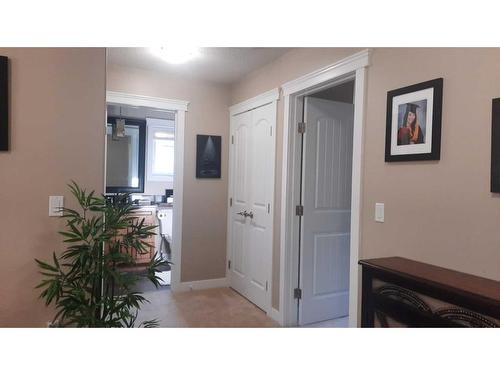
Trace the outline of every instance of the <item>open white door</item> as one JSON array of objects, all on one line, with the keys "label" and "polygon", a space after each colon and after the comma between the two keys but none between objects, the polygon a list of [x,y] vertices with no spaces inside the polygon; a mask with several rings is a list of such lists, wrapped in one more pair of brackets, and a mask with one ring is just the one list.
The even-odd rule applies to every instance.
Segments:
[{"label": "open white door", "polygon": [[303,140],[302,197],[303,212],[302,223],[302,238],[300,248],[300,284],[303,295],[299,301],[299,325],[332,319],[348,315],[349,297],[350,224],[351,206],[352,154],[354,105],[311,97],[306,97],[304,111],[306,129]]},{"label": "open white door", "polygon": [[272,260],[272,207],[274,172],[274,132],[276,117],[276,105],[272,103],[232,117],[231,125],[231,134],[232,140],[230,156],[231,169],[230,176],[230,196],[232,203],[229,213],[230,217],[229,240],[229,256],[230,266],[228,272],[230,286],[266,312],[270,309],[270,287]]}]

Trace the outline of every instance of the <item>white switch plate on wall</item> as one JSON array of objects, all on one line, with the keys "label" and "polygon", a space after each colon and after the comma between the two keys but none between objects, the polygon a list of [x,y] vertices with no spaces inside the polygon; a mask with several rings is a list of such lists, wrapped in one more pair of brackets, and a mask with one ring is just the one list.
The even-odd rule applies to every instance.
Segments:
[{"label": "white switch plate on wall", "polygon": [[375,221],[378,222],[384,222],[384,203],[376,203],[375,206]]},{"label": "white switch plate on wall", "polygon": [[64,197],[62,196],[49,196],[49,216],[63,216],[63,212],[59,210],[61,209],[60,208],[64,207]]}]

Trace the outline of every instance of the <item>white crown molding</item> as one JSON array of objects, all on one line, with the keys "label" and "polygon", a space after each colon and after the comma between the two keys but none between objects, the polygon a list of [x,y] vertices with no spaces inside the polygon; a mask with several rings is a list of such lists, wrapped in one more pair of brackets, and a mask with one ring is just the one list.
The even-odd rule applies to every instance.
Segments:
[{"label": "white crown molding", "polygon": [[138,95],[128,93],[112,91],[106,91],[106,99],[107,103],[112,103],[129,105],[138,106],[148,107],[167,110],[178,111],[187,111],[189,101],[162,98]]},{"label": "white crown molding", "polygon": [[291,81],[282,84],[283,96],[289,95],[329,80],[331,80],[354,71],[357,69],[368,66],[370,63],[370,57],[371,49],[366,49],[343,59],[335,63],[312,72]]},{"label": "white crown molding", "polygon": [[240,113],[248,111],[253,109],[270,103],[279,99],[279,89],[275,88],[264,93],[229,107],[230,115],[233,116]]}]

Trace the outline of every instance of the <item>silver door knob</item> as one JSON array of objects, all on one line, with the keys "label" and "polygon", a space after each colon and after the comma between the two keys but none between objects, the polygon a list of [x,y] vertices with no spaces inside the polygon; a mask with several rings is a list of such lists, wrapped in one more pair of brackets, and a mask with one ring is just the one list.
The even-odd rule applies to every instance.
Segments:
[{"label": "silver door knob", "polygon": [[246,211],[245,209],[245,211],[237,212],[237,214],[245,217],[248,215]]},{"label": "silver door knob", "polygon": [[249,217],[252,219],[253,219],[253,215],[254,217],[253,212],[250,212],[245,215]]}]

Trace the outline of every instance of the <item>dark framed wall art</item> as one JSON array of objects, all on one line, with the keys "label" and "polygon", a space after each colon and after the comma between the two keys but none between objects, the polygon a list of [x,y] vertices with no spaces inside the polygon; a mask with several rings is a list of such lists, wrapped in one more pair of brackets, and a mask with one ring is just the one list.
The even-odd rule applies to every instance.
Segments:
[{"label": "dark framed wall art", "polygon": [[500,98],[496,98],[492,100],[492,128],[491,155],[491,191],[496,193],[500,192]]},{"label": "dark framed wall art", "polygon": [[4,56],[0,56],[0,151],[8,151],[9,147],[9,129],[8,120],[9,119],[8,112],[8,58]]},{"label": "dark framed wall art", "polygon": [[196,174],[196,178],[221,178],[221,136],[209,135],[197,135]]},{"label": "dark framed wall art", "polygon": [[390,91],[387,94],[386,136],[385,157],[385,162],[402,161],[429,160],[440,160],[441,132],[443,78],[428,81]]}]

